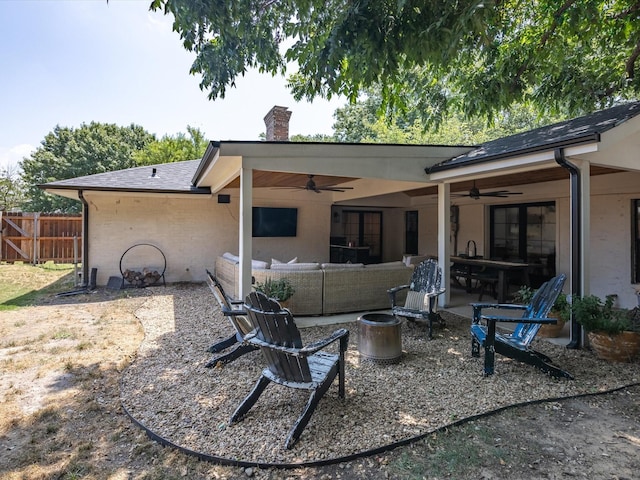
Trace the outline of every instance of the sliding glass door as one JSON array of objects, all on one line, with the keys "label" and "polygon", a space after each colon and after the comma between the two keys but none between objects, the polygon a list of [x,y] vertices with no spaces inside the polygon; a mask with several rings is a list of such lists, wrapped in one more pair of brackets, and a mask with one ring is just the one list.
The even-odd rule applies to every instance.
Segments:
[{"label": "sliding glass door", "polygon": [[344,229],[347,242],[356,247],[369,247],[369,263],[377,263],[381,262],[382,256],[382,212],[378,211],[359,211],[345,210],[343,213]]},{"label": "sliding glass door", "polygon": [[555,202],[498,206],[490,206],[490,257],[494,259],[530,263],[530,282],[536,286],[555,275],[556,251],[556,213]]}]

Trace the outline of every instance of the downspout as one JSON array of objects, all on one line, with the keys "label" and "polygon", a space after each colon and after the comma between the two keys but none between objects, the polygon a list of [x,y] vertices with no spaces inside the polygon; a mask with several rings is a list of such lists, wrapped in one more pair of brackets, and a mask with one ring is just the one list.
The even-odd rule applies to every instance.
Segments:
[{"label": "downspout", "polygon": [[[581,296],[582,292],[581,237],[580,238],[581,226],[581,196],[580,171],[578,167],[567,161],[562,148],[556,148],[554,152],[555,161],[562,167],[568,170],[570,174],[571,228],[571,296],[574,298]],[[570,341],[566,348],[573,349],[577,349],[581,347],[582,329],[572,312],[570,326]]]},{"label": "downspout", "polygon": [[[83,205],[83,215],[82,244],[82,273],[83,279],[82,286],[86,288],[88,286],[89,276],[88,253],[88,247],[89,243],[88,239],[89,213],[89,207],[88,203],[84,197],[82,189],[78,191],[78,196]],[[92,288],[96,288],[94,284]]]}]

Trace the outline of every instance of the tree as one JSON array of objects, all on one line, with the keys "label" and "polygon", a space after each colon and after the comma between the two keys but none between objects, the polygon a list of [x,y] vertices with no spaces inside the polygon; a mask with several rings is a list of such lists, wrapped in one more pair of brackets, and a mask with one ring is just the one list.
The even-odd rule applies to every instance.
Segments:
[{"label": "tree", "polygon": [[541,111],[577,115],[638,95],[640,88],[638,61],[640,54],[640,2],[633,0],[540,0],[535,2],[473,1],[444,0],[437,2],[415,0],[411,1],[367,0],[348,2],[341,0],[229,0],[225,2],[176,0],[153,0],[150,8],[174,15],[173,29],[179,33],[185,48],[197,55],[190,72],[202,75],[201,88],[208,90],[210,99],[223,98],[227,87],[234,86],[235,78],[252,68],[275,75],[286,73],[287,63],[296,62],[298,70],[288,78],[296,99],[344,95],[354,103],[362,90],[379,84],[385,105],[394,109],[406,109],[407,99],[420,99],[421,108],[417,110],[425,125],[439,121],[452,109],[460,110],[467,116],[492,116],[513,104],[531,102]]},{"label": "tree", "polygon": [[295,134],[291,136],[290,141],[295,142],[320,142],[329,143],[336,142],[335,137],[332,135],[323,134],[317,133],[319,134],[312,134],[308,135],[302,134]]},{"label": "tree", "polygon": [[82,209],[79,201],[45,193],[37,185],[55,181],[128,168],[136,166],[133,156],[134,152],[142,149],[156,138],[141,127],[133,124],[127,127],[121,127],[114,124],[91,123],[83,124],[78,129],[56,126],[53,131],[47,134],[41,145],[30,157],[26,157],[21,163],[22,172],[22,180],[26,186],[27,208],[32,211],[76,213]]},{"label": "tree", "polygon": [[138,165],[150,165],[198,159],[202,158],[209,142],[206,139],[205,135],[199,129],[187,126],[188,137],[183,133],[179,133],[174,136],[165,135],[159,140],[155,140],[147,144],[144,148],[133,153],[133,158]]},{"label": "tree", "polygon": [[531,105],[514,104],[510,109],[496,113],[490,126],[482,118],[466,119],[460,114],[451,113],[442,119],[440,128],[427,128],[415,109],[402,114],[396,113],[393,117],[377,115],[383,107],[383,100],[380,92],[372,88],[364,99],[336,110],[334,114],[336,121],[333,126],[336,141],[347,142],[456,145],[475,145],[552,123],[564,119],[548,115],[540,116]]},{"label": "tree", "polygon": [[20,208],[24,199],[24,191],[17,167],[8,167],[8,168],[0,170],[0,211],[12,211]]}]

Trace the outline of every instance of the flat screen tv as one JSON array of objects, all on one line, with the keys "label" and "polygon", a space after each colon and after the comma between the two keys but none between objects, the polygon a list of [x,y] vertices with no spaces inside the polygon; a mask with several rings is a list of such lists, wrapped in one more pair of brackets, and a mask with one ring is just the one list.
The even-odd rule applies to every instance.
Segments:
[{"label": "flat screen tv", "polygon": [[297,208],[256,207],[253,207],[252,214],[252,233],[253,237],[295,237],[297,233]]}]

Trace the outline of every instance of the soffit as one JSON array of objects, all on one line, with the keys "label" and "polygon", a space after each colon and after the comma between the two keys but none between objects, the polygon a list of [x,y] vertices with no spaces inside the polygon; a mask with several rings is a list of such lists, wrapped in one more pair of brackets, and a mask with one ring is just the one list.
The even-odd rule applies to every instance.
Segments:
[{"label": "soffit", "polygon": [[[451,182],[451,192],[467,192],[475,185],[478,189],[483,190],[500,188],[568,179],[569,179],[569,173],[566,169],[559,167],[529,171],[525,173],[521,172],[491,177],[472,179],[456,182]],[[412,197],[437,194],[438,188],[436,185],[408,191],[404,192]],[[604,167],[595,166],[591,165],[590,170],[591,176],[615,173],[620,170]]]}]

